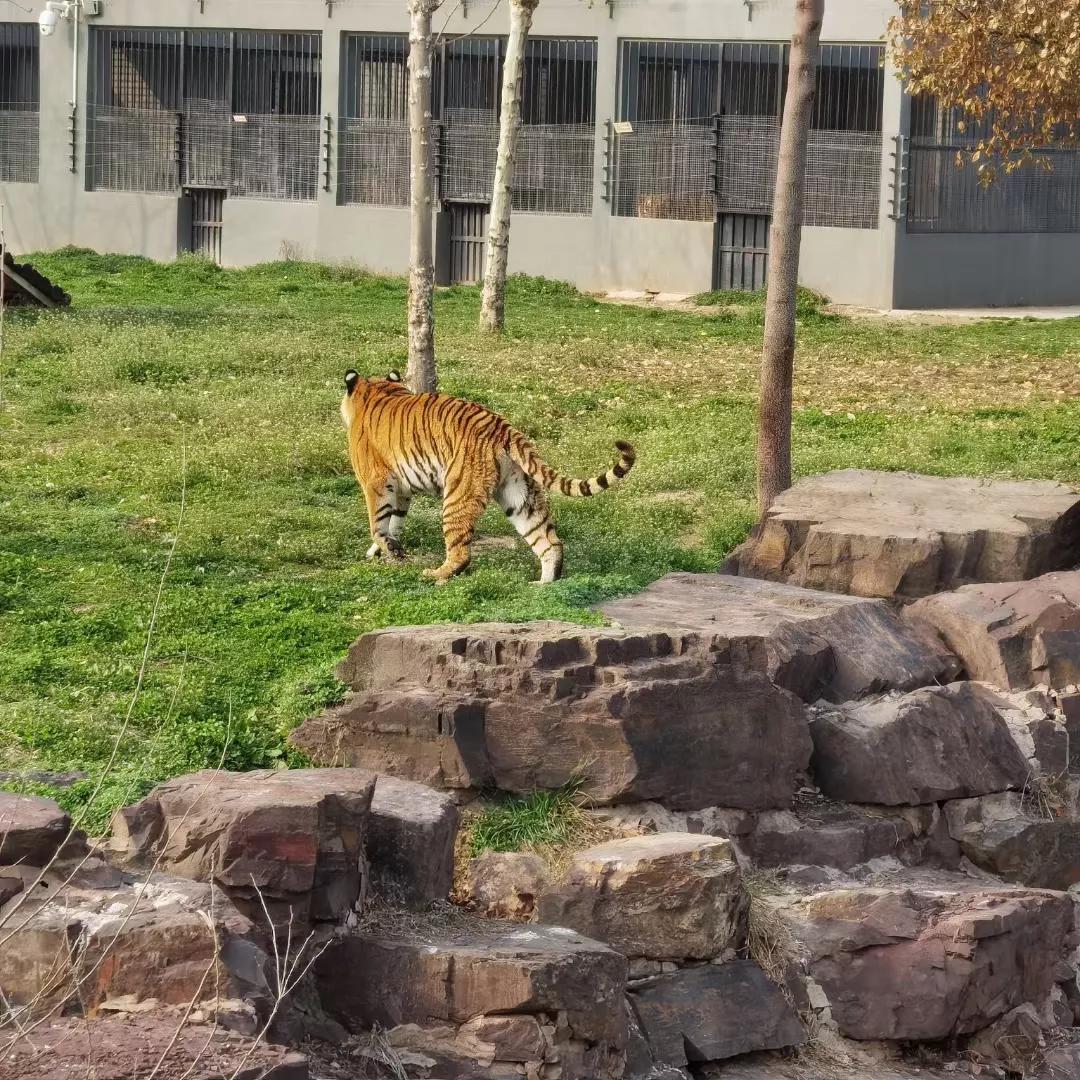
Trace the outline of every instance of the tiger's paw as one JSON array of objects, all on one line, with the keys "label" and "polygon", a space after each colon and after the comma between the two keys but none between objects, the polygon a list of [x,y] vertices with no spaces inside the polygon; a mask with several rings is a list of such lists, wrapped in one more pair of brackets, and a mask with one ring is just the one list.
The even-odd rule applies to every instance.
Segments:
[{"label": "tiger's paw", "polygon": [[433,581],[436,586],[446,586],[454,575],[440,568],[426,569],[422,571],[422,576]]},{"label": "tiger's paw", "polygon": [[400,562],[405,561],[406,557],[404,549],[398,540],[390,538],[385,541],[387,557],[395,561]]}]

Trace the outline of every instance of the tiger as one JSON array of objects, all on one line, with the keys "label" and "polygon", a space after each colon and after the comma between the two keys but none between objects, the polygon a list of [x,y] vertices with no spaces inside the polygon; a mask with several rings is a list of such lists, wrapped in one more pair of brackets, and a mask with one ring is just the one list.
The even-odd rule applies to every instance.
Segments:
[{"label": "tiger", "polygon": [[350,369],[345,376],[345,393],[339,410],[347,433],[350,461],[366,501],[372,540],[365,558],[404,559],[401,535],[413,495],[420,493],[441,496],[445,559],[439,567],[422,572],[441,586],[469,567],[476,524],[490,501],[494,498],[540,563],[540,584],[550,584],[562,576],[564,547],[553,526],[547,491],[585,498],[619,483],[635,465],[636,452],[628,442],[616,441],[618,457],[612,468],[590,480],[563,477],[541,459],[533,443],[500,416],[481,405],[441,393],[413,393],[393,371],[384,379],[367,379]]}]

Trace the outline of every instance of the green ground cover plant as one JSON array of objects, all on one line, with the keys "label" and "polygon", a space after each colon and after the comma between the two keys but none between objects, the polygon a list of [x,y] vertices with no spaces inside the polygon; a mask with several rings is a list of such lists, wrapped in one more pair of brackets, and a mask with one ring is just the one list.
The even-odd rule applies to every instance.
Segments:
[{"label": "green ground cover plant", "polygon": [[[0,766],[25,788],[27,773],[80,771],[88,778],[53,794],[70,809],[83,809],[129,711],[165,562],[172,548],[142,683],[113,769],[86,819],[90,829],[104,826],[111,810],[169,775],[205,766],[272,767],[292,761],[285,735],[300,719],[342,695],[332,666],[356,635],[381,626],[460,620],[552,618],[597,621],[589,606],[676,570],[714,570],[752,524],[754,392],[762,322],[762,297],[680,312],[606,304],[562,284],[528,278],[510,282],[507,334],[483,341],[475,332],[479,290],[452,287],[436,297],[442,387],[492,406],[535,439],[551,465],[571,474],[590,475],[610,461],[616,437],[637,444],[640,464],[622,489],[590,500],[557,500],[555,514],[567,548],[567,577],[547,590],[530,585],[537,568],[499,512],[486,515],[470,573],[437,590],[419,574],[442,559],[438,506],[417,499],[403,537],[413,559],[403,567],[365,563],[366,522],[337,411],[346,367],[376,376],[405,365],[405,284],[358,270],[288,262],[231,272],[191,258],[166,267],[141,259],[70,250],[28,258],[73,294],[69,311],[8,313],[0,389]],[[839,318],[806,293],[801,302],[794,452],[798,474],[850,466],[1080,481],[1080,322],[999,322],[934,326]]]}]

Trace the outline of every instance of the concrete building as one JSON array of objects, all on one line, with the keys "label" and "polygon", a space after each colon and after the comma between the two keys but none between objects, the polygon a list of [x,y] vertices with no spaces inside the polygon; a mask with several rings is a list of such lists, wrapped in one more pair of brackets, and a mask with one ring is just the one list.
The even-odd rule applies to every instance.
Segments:
[{"label": "concrete building", "polygon": [[[375,270],[403,272],[407,251],[406,0],[82,0],[79,19],[60,17],[50,37],[38,33],[39,0],[31,14],[12,6],[0,34],[0,183],[10,245],[18,252],[70,244],[167,260],[184,251],[200,251],[230,267],[289,257],[352,261]],[[572,281],[583,288],[690,292],[760,285],[767,257],[768,221],[792,4],[780,0],[541,0],[527,59],[522,143],[515,181],[510,270]],[[888,307],[1080,304],[1080,165],[1074,152],[1056,152],[1054,171],[1026,171],[985,191],[953,162],[962,134],[929,103],[911,103],[883,61],[882,40],[893,0],[829,0],[811,148],[801,280],[840,302]],[[508,19],[505,0],[447,0],[439,14],[434,125],[439,191],[437,242],[440,281],[473,280],[479,275],[495,151],[501,61]]]}]

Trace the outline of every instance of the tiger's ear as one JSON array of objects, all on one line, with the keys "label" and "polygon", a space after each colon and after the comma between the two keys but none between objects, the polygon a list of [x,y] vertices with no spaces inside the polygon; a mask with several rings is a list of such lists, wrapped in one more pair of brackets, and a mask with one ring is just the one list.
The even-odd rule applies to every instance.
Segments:
[{"label": "tiger's ear", "polygon": [[387,378],[388,381],[398,383],[402,382],[402,378],[399,372],[395,370],[393,370],[388,373]]},{"label": "tiger's ear", "polygon": [[361,378],[356,371],[351,369],[345,373],[345,385],[349,393],[351,393]]}]

